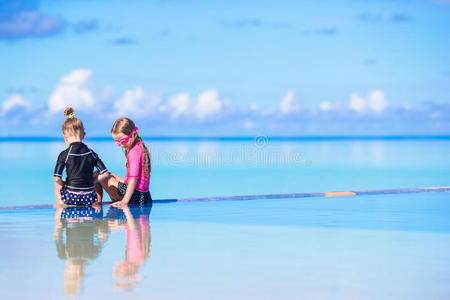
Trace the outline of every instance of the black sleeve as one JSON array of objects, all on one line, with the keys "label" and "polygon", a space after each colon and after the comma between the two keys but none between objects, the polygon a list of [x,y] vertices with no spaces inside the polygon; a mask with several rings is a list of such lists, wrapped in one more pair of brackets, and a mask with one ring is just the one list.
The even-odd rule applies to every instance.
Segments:
[{"label": "black sleeve", "polygon": [[62,173],[65,167],[65,161],[66,157],[65,154],[64,156],[65,152],[64,150],[63,153],[62,151],[58,157],[55,168],[54,172],[54,176],[61,177],[62,177]]},{"label": "black sleeve", "polygon": [[107,168],[106,167],[102,161],[97,154],[92,149],[91,151],[94,157],[95,161],[95,166],[101,175],[102,174],[105,172],[107,172]]}]

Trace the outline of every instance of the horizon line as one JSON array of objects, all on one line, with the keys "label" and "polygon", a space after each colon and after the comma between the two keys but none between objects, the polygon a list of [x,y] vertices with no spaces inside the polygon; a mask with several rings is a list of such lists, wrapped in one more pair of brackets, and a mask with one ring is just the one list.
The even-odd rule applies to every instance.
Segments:
[{"label": "horizon line", "polygon": [[[450,135],[351,135],[319,136],[285,136],[255,135],[253,136],[143,136],[142,138],[146,140],[159,141],[251,141],[261,139],[276,141],[326,141],[365,140],[450,140]],[[13,142],[17,141],[30,142],[40,142],[63,141],[63,137],[49,136],[0,136],[0,142]],[[92,137],[86,137],[85,140],[92,141],[107,141],[113,139],[109,136],[94,136]]]}]

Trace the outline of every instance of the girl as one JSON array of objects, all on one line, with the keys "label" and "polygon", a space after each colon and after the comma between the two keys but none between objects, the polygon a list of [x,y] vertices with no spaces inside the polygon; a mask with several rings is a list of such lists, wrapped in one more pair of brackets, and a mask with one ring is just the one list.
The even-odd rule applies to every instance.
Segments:
[{"label": "girl", "polygon": [[127,118],[119,118],[114,124],[111,130],[111,134],[117,145],[125,150],[126,164],[126,175],[124,179],[114,174],[110,174],[106,180],[99,180],[113,202],[112,206],[119,207],[129,204],[152,204],[152,199],[149,190],[149,185],[151,169],[150,154],[148,149],[138,134],[138,130],[133,121]]},{"label": "girl", "polygon": [[[97,180],[106,178],[108,174],[107,169],[96,153],[87,147],[82,141],[85,136],[84,126],[80,119],[75,117],[73,108],[69,107],[64,111],[64,115],[68,118],[62,123],[62,130],[65,142],[68,148],[60,153],[55,168],[54,175],[56,200],[58,204],[79,205],[88,205],[97,204],[101,205],[102,201],[102,189]],[[63,182],[62,178],[62,173],[65,167],[67,176]],[[98,169],[99,174],[93,174],[94,166]]]}]

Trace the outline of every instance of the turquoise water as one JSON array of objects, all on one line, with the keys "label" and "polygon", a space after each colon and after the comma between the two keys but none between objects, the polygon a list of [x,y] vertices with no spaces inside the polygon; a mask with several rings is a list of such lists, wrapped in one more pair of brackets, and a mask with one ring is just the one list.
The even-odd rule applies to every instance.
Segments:
[{"label": "turquoise water", "polygon": [[[101,212],[92,208],[4,210],[4,206],[13,206],[54,203],[52,175],[55,161],[64,144],[60,142],[0,142],[0,178],[2,193],[0,208],[0,243],[2,247],[0,261],[1,299],[32,299],[44,294],[46,299],[105,297],[111,299],[433,299],[450,299],[450,192],[439,192],[410,194],[233,201],[158,203],[151,208],[131,208],[123,211],[105,206]],[[450,185],[450,140],[299,141],[249,141],[148,141],[152,155],[151,193],[155,199],[283,193],[319,192]],[[101,157],[112,172],[123,175],[125,160],[122,152],[110,141],[87,142]]]},{"label": "turquoise water", "polygon": [[450,295],[450,209],[449,192],[392,195],[236,201],[195,202],[155,204],[148,219],[145,211],[131,211],[135,218],[127,218],[125,213],[110,212],[107,206],[103,212],[81,217],[60,220],[60,212],[50,209],[0,211],[0,241],[3,250],[0,257],[1,283],[0,295],[2,299],[34,299],[38,293],[51,300],[75,296],[81,299],[104,297],[110,299],[393,299],[448,299]]},{"label": "turquoise water", "polygon": [[[279,141],[264,140],[256,142],[250,141],[147,141],[152,155],[152,167],[151,190],[154,199],[223,196],[254,194],[315,192],[436,186],[448,186],[450,182],[450,162],[448,155],[450,148],[450,140],[403,140],[345,141]],[[2,191],[1,206],[54,203],[52,174],[57,155],[66,147],[63,142],[0,142],[0,180]],[[125,158],[120,149],[111,141],[86,141],[101,157],[111,172],[124,176],[125,168]]]}]

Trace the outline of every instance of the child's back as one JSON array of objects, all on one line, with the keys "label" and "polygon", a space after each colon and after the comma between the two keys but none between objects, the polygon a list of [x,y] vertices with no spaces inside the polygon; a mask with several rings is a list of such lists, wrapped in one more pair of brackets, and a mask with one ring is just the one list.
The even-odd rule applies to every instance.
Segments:
[{"label": "child's back", "polygon": [[[73,115],[74,110],[70,107],[65,110],[64,114],[67,118],[62,125],[62,129],[67,149],[61,152],[58,157],[54,172],[55,190],[56,199],[59,204],[82,205],[90,205],[96,203],[101,203],[102,189],[100,185],[96,184],[97,178],[94,178],[94,167],[98,169],[100,175],[95,175],[98,176],[107,172],[106,167],[95,152],[87,147],[82,141],[85,136],[83,123]],[[63,181],[62,178],[64,169],[66,169],[67,178]]]},{"label": "child's back", "polygon": [[96,167],[101,174],[107,171],[106,167],[96,153],[90,149],[82,142],[74,142],[69,145],[69,147],[60,153],[56,164],[54,176],[62,177],[63,168],[66,168],[67,177],[66,179],[65,186],[71,191],[79,191],[94,190],[94,182],[93,175],[94,167]]}]

